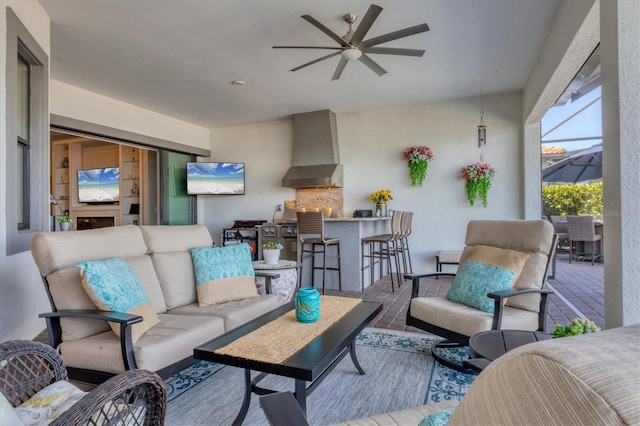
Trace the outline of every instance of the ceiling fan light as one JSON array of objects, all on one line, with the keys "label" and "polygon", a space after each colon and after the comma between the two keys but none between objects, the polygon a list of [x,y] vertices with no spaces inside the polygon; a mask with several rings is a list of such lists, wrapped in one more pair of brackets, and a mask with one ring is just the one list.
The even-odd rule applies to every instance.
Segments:
[{"label": "ceiling fan light", "polygon": [[341,52],[341,57],[348,61],[349,61],[357,59],[362,55],[362,51],[359,49],[355,47],[351,47],[351,48],[346,49]]}]

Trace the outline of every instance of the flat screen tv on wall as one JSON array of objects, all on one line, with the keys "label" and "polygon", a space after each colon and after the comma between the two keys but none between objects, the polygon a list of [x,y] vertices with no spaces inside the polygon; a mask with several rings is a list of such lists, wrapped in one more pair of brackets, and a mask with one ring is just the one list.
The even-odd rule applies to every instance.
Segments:
[{"label": "flat screen tv on wall", "polygon": [[187,162],[187,193],[191,195],[243,195],[245,192],[245,167],[244,163],[213,162]]},{"label": "flat screen tv on wall", "polygon": [[119,167],[103,168],[77,170],[78,194],[78,201],[82,203],[98,204],[99,203],[114,203],[119,202],[119,190],[120,186],[119,177]]}]

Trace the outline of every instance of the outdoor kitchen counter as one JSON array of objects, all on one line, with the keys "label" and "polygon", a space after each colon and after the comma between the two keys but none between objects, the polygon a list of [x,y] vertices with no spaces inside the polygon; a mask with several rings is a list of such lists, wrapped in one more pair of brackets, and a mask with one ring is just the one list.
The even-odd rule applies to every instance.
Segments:
[{"label": "outdoor kitchen counter", "polygon": [[[390,232],[390,217],[375,217],[371,218],[325,218],[325,237],[340,238],[341,258],[342,290],[349,291],[359,291],[371,285],[369,274],[365,274],[365,281],[362,283],[361,262],[361,238],[382,234]],[[311,258],[306,258],[303,263],[302,272],[302,285],[311,285]],[[334,271],[327,271],[326,289],[338,289],[338,274]],[[316,271],[315,282],[316,287],[320,289],[322,284],[322,271]],[[335,248],[330,248],[329,257],[335,254]],[[330,262],[328,266],[336,265]],[[319,260],[323,259],[320,255]]]}]

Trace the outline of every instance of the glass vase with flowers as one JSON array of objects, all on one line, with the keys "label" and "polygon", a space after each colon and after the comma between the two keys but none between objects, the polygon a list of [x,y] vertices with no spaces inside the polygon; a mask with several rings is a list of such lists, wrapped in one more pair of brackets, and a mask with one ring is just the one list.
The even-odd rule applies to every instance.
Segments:
[{"label": "glass vase with flowers", "polygon": [[376,203],[376,216],[380,216],[383,217],[387,216],[387,202],[393,199],[390,189],[381,189],[369,195],[369,200]]}]

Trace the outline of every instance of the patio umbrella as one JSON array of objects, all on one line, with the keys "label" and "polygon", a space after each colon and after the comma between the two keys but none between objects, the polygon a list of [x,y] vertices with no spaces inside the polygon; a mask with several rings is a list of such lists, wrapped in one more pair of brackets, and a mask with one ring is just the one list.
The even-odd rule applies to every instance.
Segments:
[{"label": "patio umbrella", "polygon": [[597,145],[588,149],[568,157],[556,163],[549,166],[542,170],[542,182],[564,182],[573,183],[602,178],[602,145]]}]

